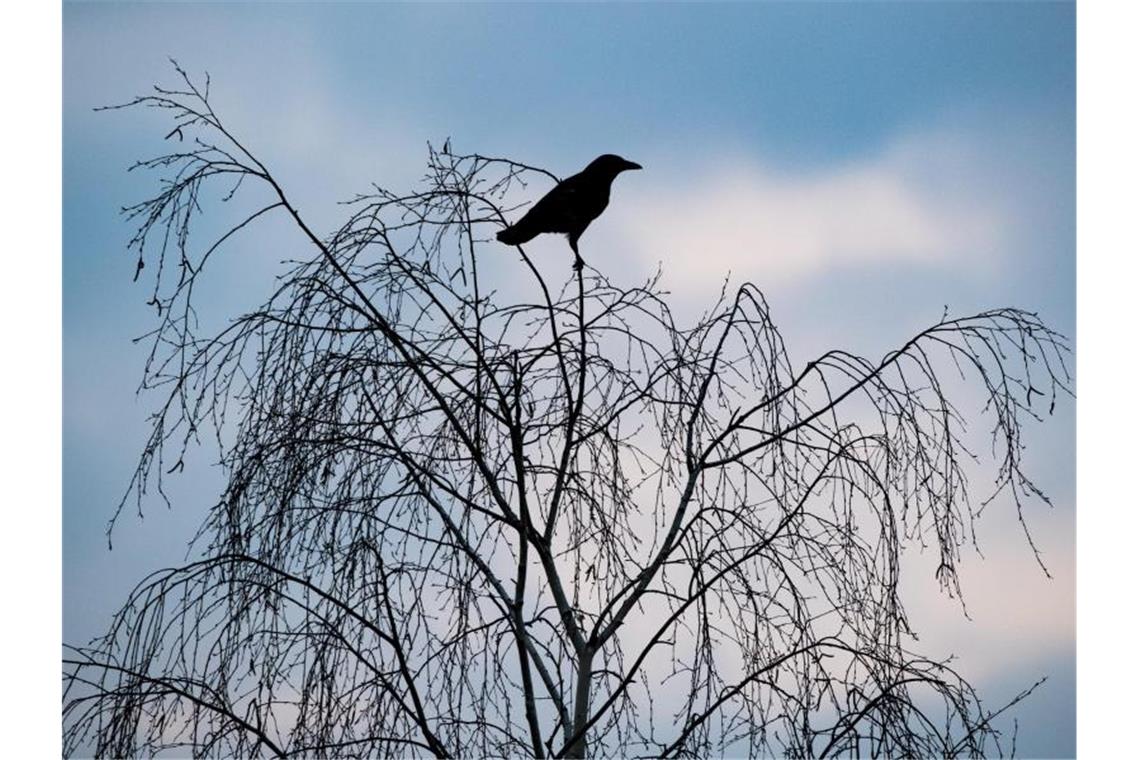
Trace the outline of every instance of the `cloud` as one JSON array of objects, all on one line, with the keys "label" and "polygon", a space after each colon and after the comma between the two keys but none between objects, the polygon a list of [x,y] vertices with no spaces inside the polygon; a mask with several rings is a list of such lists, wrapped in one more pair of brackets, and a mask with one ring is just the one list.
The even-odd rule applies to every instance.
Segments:
[{"label": "cloud", "polygon": [[902,137],[878,154],[862,160],[803,170],[776,169],[751,155],[703,161],[682,175],[653,177],[652,170],[637,178],[643,187],[622,193],[621,201],[610,210],[616,242],[647,266],[668,261],[669,286],[676,291],[707,291],[731,271],[737,281],[746,279],[781,286],[800,284],[819,276],[858,267],[918,266],[949,269],[965,266],[984,274],[992,268],[999,253],[1008,249],[1018,223],[1004,182],[997,181],[983,146],[972,136],[944,133]]},{"label": "cloud", "polygon": [[956,655],[961,672],[970,680],[994,679],[1004,672],[1027,667],[1045,656],[1062,656],[1070,651],[1075,641],[1075,585],[1076,565],[1073,542],[1073,511],[1067,505],[1045,513],[1035,509],[1029,520],[1031,532],[1052,578],[1047,577],[1035,560],[1016,520],[1012,504],[994,504],[978,524],[978,539],[985,559],[965,549],[960,570],[962,591],[969,618],[964,615],[959,601],[940,593],[933,575],[937,559],[930,551],[907,559],[902,592],[913,626],[920,639],[917,649],[932,657]]}]

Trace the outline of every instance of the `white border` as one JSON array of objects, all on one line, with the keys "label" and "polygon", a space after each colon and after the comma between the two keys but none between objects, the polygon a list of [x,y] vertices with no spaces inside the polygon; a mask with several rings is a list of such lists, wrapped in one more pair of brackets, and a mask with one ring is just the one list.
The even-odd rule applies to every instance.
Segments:
[{"label": "white border", "polygon": [[7,686],[0,691],[0,712],[5,724],[3,754],[8,757],[59,756],[61,749],[61,508],[62,316],[61,312],[62,4],[47,2],[5,4],[0,21],[0,73],[4,104],[0,182],[0,218],[3,222],[0,277],[0,454],[4,474],[2,576],[4,584],[2,633]]},{"label": "white border", "polygon": [[1140,16],[1136,3],[1083,2],[1078,4],[1078,213],[1077,466],[1078,626],[1078,753],[1087,758],[1122,757],[1135,744],[1130,734],[1136,719],[1136,564],[1140,502],[1134,477],[1140,471],[1137,418],[1137,349],[1138,257],[1140,253],[1140,193],[1135,186],[1140,175],[1140,120],[1137,116],[1136,74],[1140,69],[1136,37]]}]

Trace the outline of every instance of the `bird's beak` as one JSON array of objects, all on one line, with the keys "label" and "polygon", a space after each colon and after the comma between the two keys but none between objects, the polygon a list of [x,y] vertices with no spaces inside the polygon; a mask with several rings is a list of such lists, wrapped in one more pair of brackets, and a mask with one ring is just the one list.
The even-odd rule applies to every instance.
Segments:
[{"label": "bird's beak", "polygon": [[639,170],[643,168],[641,165],[627,160],[623,166],[623,170]]}]

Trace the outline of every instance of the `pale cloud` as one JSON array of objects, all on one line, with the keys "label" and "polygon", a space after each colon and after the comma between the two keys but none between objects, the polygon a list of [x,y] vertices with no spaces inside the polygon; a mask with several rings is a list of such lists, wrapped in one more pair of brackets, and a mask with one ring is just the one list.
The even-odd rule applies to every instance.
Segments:
[{"label": "pale cloud", "polygon": [[[442,140],[425,118],[389,101],[366,98],[343,83],[344,77],[311,29],[276,18],[261,18],[190,6],[140,10],[133,17],[145,23],[149,33],[135,36],[130,45],[107,45],[122,24],[124,11],[92,12],[85,8],[72,15],[65,29],[65,42],[72,62],[66,69],[64,106],[69,140],[113,140],[108,163],[126,168],[134,160],[167,150],[171,144],[160,139],[169,129],[164,113],[133,111],[108,114],[92,109],[151,93],[152,84],[179,90],[183,85],[169,58],[175,59],[201,88],[209,74],[211,103],[224,124],[257,158],[267,165],[311,223],[324,233],[333,230],[346,216],[339,203],[371,190],[373,182],[395,189],[411,188],[423,173],[427,139]],[[288,55],[250,56],[246,40],[269,37]]]},{"label": "pale cloud", "polygon": [[995,181],[983,147],[969,135],[931,134],[902,137],[879,154],[863,160],[799,171],[777,170],[755,156],[712,160],[692,166],[684,175],[674,172],[637,176],[637,190],[622,188],[621,197],[609,212],[612,240],[648,267],[667,261],[668,286],[675,291],[705,292],[731,272],[735,281],[751,280],[769,285],[792,286],[822,275],[859,267],[887,267],[898,264],[949,269],[965,266],[985,276],[1015,238],[1019,223],[1006,182]]},{"label": "pale cloud", "polygon": [[938,560],[935,552],[913,553],[907,561],[902,594],[920,642],[915,648],[933,658],[955,655],[962,674],[973,681],[982,680],[1038,663],[1045,657],[1069,652],[1075,641],[1075,584],[1076,566],[1073,539],[1073,513],[1071,507],[1057,507],[1055,511],[1031,510],[1030,530],[1052,578],[1042,570],[1016,521],[1011,504],[994,504],[998,514],[987,513],[978,526],[979,542],[984,557],[965,549],[959,574],[966,615],[960,601],[940,593],[933,573]]}]

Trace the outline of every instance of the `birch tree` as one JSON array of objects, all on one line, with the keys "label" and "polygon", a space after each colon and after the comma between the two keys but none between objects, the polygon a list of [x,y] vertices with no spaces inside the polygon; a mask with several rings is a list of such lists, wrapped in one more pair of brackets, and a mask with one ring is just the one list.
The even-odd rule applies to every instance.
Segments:
[{"label": "birch tree", "polygon": [[[339,228],[316,230],[271,169],[212,109],[208,86],[178,70],[181,82],[116,108],[157,109],[170,119],[169,153],[137,164],[160,177],[155,195],[124,210],[138,229],[130,243],[156,315],[143,379],[157,410],[124,503],[146,503],[198,445],[217,447],[226,486],[206,512],[189,561],[141,580],[101,638],[65,652],[64,752],[126,757],[176,750],[203,756],[669,757],[742,756],[983,756],[1001,750],[996,713],[952,666],[918,653],[900,593],[902,548],[921,542],[938,556],[937,586],[956,594],[958,569],[981,503],[967,478],[975,460],[990,468],[1001,503],[1017,510],[1044,496],[1022,468],[1024,426],[1069,393],[1066,340],[1032,314],[1011,307],[939,320],[877,359],[833,349],[801,365],[793,363],[761,290],[750,284],[726,292],[691,324],[676,319],[656,278],[630,285],[591,265],[553,282],[525,250],[494,243],[520,187],[545,188],[555,175],[515,160],[431,148],[423,185],[409,193],[377,188],[348,202]],[[282,264],[272,297],[213,333],[199,330],[194,292],[238,235],[249,246],[269,225],[289,232],[302,254]],[[204,242],[191,232],[223,202],[244,210],[222,235]],[[506,272],[527,280],[533,297],[505,300],[496,281]],[[987,401],[981,413],[960,412],[953,391],[964,387]],[[992,432],[992,450],[974,457],[964,440],[976,427]]]}]

